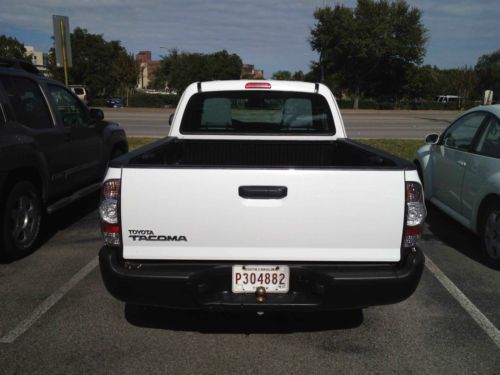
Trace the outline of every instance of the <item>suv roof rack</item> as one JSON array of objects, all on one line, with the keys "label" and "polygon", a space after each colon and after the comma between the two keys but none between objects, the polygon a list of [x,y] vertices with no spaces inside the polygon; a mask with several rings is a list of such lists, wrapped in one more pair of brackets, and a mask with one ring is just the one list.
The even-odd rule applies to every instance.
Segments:
[{"label": "suv roof rack", "polygon": [[41,75],[41,73],[34,65],[29,62],[17,59],[15,59],[0,57],[0,67],[17,68],[33,74],[40,75]]}]

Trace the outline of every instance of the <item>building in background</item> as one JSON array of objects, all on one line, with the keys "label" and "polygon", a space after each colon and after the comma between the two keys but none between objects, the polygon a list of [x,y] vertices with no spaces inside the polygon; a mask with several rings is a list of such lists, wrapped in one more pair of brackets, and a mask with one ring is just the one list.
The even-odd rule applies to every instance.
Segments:
[{"label": "building in background", "polygon": [[141,51],[135,56],[136,60],[139,64],[140,69],[139,73],[139,77],[137,85],[137,88],[141,89],[145,89],[149,87],[150,83],[154,80],[155,73],[160,64],[160,60],[152,60],[151,51]]},{"label": "building in background", "polygon": [[32,64],[36,66],[40,72],[44,74],[47,72],[48,58],[48,54],[40,51],[36,51],[33,46],[25,45],[26,55],[27,56],[31,56],[31,60]]},{"label": "building in background", "polygon": [[254,65],[252,64],[243,64],[241,73],[240,78],[243,79],[264,79],[264,71],[259,69],[255,69]]}]

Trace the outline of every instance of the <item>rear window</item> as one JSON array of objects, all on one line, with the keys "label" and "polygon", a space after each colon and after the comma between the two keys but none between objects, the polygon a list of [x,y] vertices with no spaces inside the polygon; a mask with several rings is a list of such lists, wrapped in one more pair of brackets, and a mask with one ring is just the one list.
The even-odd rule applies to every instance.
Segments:
[{"label": "rear window", "polygon": [[196,94],[191,97],[186,107],[179,131],[184,134],[259,134],[276,135],[291,134],[332,135],[336,133],[332,114],[327,101],[322,95],[309,93],[266,91],[231,91],[227,92],[209,92]]},{"label": "rear window", "polygon": [[84,95],[85,93],[83,88],[72,88],[73,92],[77,95]]}]

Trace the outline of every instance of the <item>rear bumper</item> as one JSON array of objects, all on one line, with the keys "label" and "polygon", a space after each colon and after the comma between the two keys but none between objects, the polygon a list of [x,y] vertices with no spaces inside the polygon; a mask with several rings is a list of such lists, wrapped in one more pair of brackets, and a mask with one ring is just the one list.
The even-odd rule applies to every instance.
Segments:
[{"label": "rear bumper", "polygon": [[[290,268],[290,291],[285,294],[268,294],[264,302],[258,302],[253,294],[232,294],[231,289],[232,262],[181,262],[125,261],[121,258],[119,250],[103,246],[99,254],[101,274],[107,289],[115,298],[128,303],[182,309],[223,310],[328,310],[362,308],[370,306],[397,303],[407,298],[415,291],[421,276],[424,264],[424,256],[420,250],[411,251],[402,262],[396,264],[392,263],[287,263]],[[252,264],[261,264],[267,262],[248,262]]]}]

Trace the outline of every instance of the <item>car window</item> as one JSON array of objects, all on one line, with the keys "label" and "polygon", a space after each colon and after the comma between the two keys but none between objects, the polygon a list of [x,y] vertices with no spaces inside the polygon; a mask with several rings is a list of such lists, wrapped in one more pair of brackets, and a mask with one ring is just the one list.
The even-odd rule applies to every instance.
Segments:
[{"label": "car window", "polygon": [[336,134],[333,118],[328,103],[324,97],[316,94],[279,91],[273,92],[251,91],[221,91],[215,92],[197,93],[190,98],[184,113],[180,129],[182,133],[197,134],[209,134],[213,133],[226,134],[270,134],[297,133],[315,135],[319,134],[328,135]]},{"label": "car window", "polygon": [[73,88],[74,93],[78,95],[84,95],[84,91],[83,88]]},{"label": "car window", "polygon": [[464,116],[456,121],[445,133],[443,137],[443,144],[448,147],[465,150],[469,149],[472,144],[474,137],[478,130],[486,115],[486,112],[475,112]]},{"label": "car window", "polygon": [[481,154],[493,157],[500,158],[500,122],[497,117],[491,116],[488,124],[485,129],[476,149],[477,152]]},{"label": "car window", "polygon": [[53,122],[45,99],[38,85],[33,81],[27,78],[19,77],[0,76],[0,81],[4,88],[10,104],[14,112],[17,122],[32,129],[40,129],[53,128]]},{"label": "car window", "polygon": [[76,128],[87,127],[89,124],[89,117],[87,111],[85,111],[81,102],[78,98],[74,96],[65,88],[57,85],[50,85],[49,83],[48,87],[51,95],[61,116],[64,127]]}]

